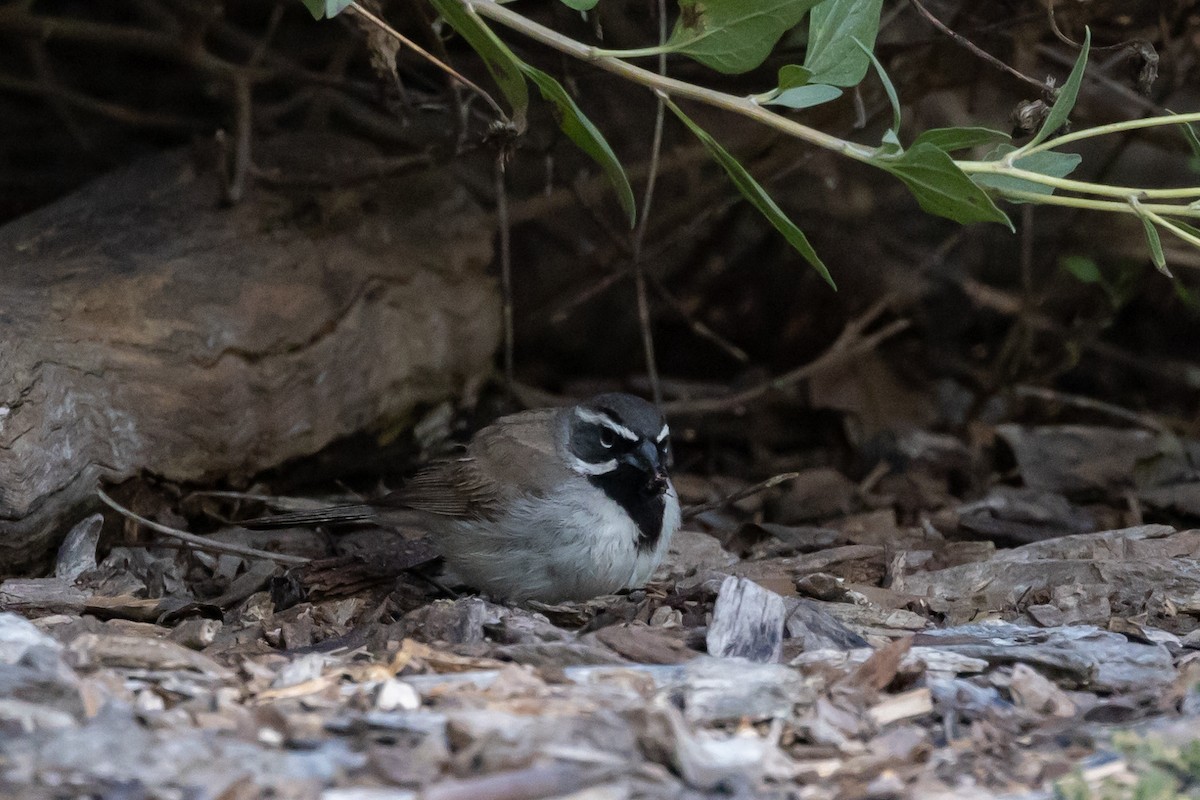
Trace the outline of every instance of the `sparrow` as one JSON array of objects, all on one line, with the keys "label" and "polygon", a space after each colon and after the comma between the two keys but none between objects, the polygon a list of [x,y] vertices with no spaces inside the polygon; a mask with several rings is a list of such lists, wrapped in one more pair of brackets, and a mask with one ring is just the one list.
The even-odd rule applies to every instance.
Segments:
[{"label": "sparrow", "polygon": [[668,473],[670,429],[656,406],[625,393],[605,393],[573,406],[525,411],[501,418],[476,433],[460,455],[428,464],[401,488],[373,502],[261,518],[241,523],[247,527],[286,527],[377,519],[399,509],[417,513],[448,568],[448,576],[499,600],[555,602],[586,599],[644,585],[656,569],[681,521],[680,504]]}]

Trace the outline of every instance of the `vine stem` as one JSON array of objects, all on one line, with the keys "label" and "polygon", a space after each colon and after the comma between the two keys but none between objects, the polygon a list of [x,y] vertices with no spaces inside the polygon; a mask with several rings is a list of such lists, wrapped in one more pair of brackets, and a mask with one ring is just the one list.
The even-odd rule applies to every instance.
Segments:
[{"label": "vine stem", "polygon": [[[1140,215],[1129,203],[1128,199],[1120,201],[1112,200],[1095,200],[1087,198],[1070,197],[1017,190],[1005,190],[1005,198],[1047,205],[1053,205],[1101,211]],[[1144,213],[1200,218],[1200,207],[1193,207],[1164,204],[1140,204],[1140,209]]]},{"label": "vine stem", "polygon": [[994,174],[1021,179],[1059,189],[1103,196],[1123,198],[1133,196],[1150,199],[1200,199],[1200,187],[1190,187],[1170,189],[1145,189],[1133,187],[1112,186],[1051,176],[1014,167],[1005,160],[998,161],[960,161],[955,163],[967,174]]},{"label": "vine stem", "polygon": [[1017,149],[1009,157],[1022,158],[1031,154],[1048,150],[1073,142],[1105,135],[1159,126],[1170,125],[1189,124],[1193,122],[1200,122],[1200,111],[1168,116],[1146,117],[1098,126],[1077,131],[1052,138],[1032,147]]},{"label": "vine stem", "polygon": [[468,9],[557,50],[636,83],[672,96],[690,99],[749,117],[763,124],[820,147],[840,153],[858,161],[871,162],[876,155],[876,149],[847,141],[799,123],[763,108],[751,98],[735,96],[674,79],[603,54],[602,50],[576,41],[506,8],[493,0],[458,0]]}]

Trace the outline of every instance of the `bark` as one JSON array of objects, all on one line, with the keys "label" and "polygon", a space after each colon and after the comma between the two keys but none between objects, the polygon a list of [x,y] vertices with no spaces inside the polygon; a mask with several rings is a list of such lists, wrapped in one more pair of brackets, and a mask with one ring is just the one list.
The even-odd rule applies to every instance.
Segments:
[{"label": "bark", "polygon": [[492,255],[493,222],[444,173],[432,172],[333,190],[251,191],[239,205],[223,209],[216,177],[202,172],[185,152],[151,157],[0,229],[0,570],[24,569],[45,555],[91,504],[97,481],[121,481],[144,471],[177,482],[239,481],[293,457],[313,453],[332,441],[461,392],[488,372],[499,340],[499,299],[493,280],[485,272]]}]

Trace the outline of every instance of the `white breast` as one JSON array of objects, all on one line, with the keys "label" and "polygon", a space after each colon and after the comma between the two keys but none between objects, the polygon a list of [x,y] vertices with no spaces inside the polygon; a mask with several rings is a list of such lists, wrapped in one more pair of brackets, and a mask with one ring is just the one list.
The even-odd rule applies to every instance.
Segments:
[{"label": "white breast", "polygon": [[501,599],[535,599],[551,602],[586,599],[645,584],[665,554],[670,538],[681,522],[676,490],[669,485],[661,535],[653,551],[637,552],[638,528],[626,512],[601,490],[585,482],[574,483],[554,495],[515,503],[504,517],[494,523],[457,521],[446,524],[437,537],[448,565],[459,579],[487,593]]}]

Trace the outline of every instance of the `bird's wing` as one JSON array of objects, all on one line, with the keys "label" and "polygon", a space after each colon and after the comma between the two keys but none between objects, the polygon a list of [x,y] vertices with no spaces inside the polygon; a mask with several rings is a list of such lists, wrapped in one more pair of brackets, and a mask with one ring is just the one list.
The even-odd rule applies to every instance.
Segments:
[{"label": "bird's wing", "polygon": [[501,495],[495,481],[489,479],[481,472],[477,460],[469,456],[461,458],[431,463],[414,476],[402,487],[377,501],[380,506],[402,507],[438,515],[463,518],[494,519],[499,511]]},{"label": "bird's wing", "polygon": [[519,497],[544,495],[560,479],[563,471],[554,443],[553,410],[537,410],[506,417],[478,432],[462,457],[435,462],[420,471],[401,488],[391,493],[380,501],[381,505],[398,506],[445,516],[491,520],[496,519],[509,502]]}]

